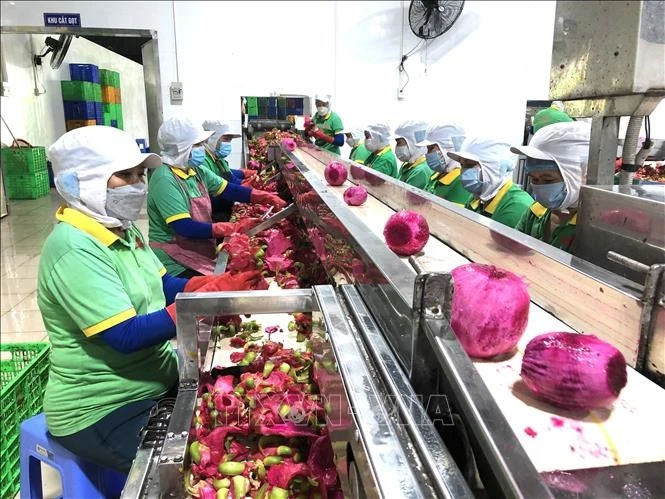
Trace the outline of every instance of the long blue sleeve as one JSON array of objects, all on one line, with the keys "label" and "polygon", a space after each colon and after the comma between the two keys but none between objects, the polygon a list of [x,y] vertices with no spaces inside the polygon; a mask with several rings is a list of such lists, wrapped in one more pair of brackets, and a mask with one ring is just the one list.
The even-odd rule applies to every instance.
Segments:
[{"label": "long blue sleeve", "polygon": [[229,182],[223,192],[219,196],[222,200],[233,202],[249,203],[252,189],[236,184]]},{"label": "long blue sleeve", "polygon": [[344,134],[339,133],[334,136],[334,140],[333,143],[334,145],[339,147],[343,146],[345,141],[345,137]]},{"label": "long blue sleeve", "polygon": [[208,223],[195,221],[189,218],[174,221],[169,224],[178,236],[194,239],[212,239],[212,224]]},{"label": "long blue sleeve", "polygon": [[176,294],[183,291],[189,279],[181,278],[173,276],[167,273],[162,277],[163,289],[167,305],[173,304]]},{"label": "long blue sleeve", "polygon": [[122,353],[133,353],[146,348],[155,346],[173,338],[176,334],[176,327],[166,309],[161,310],[148,314],[136,316],[108,329],[101,333],[101,338],[110,346],[114,349]]},{"label": "long blue sleeve", "polygon": [[244,176],[243,172],[237,169],[232,169],[231,172],[232,177],[231,182],[235,184],[240,184],[244,180]]}]

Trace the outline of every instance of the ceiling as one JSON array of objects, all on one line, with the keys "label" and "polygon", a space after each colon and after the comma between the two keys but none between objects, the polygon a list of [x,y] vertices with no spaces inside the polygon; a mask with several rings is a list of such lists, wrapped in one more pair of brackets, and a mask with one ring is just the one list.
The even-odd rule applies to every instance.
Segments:
[{"label": "ceiling", "polygon": [[100,36],[78,35],[109,50],[127,58],[139,64],[142,64],[142,54],[141,47],[152,38],[148,37],[111,36]]}]

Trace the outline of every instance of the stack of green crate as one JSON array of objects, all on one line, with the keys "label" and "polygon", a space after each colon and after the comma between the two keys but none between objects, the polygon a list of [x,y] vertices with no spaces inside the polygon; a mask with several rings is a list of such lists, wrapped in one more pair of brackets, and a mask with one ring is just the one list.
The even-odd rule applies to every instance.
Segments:
[{"label": "stack of green crate", "polygon": [[246,112],[248,116],[253,117],[257,117],[259,114],[258,105],[258,101],[257,97],[247,97],[246,100]]},{"label": "stack of green crate", "polygon": [[8,199],[37,199],[48,195],[50,189],[45,150],[45,147],[3,147],[1,151],[2,167],[4,175]]},{"label": "stack of green crate", "polygon": [[101,85],[103,108],[104,125],[116,127],[120,129],[124,129],[124,122],[121,101],[120,80],[120,76],[118,72],[105,69],[99,69]]},{"label": "stack of green crate", "polygon": [[[1,358],[0,363],[0,419],[2,423],[2,431],[0,441],[2,460],[0,480],[0,498],[12,498],[19,492],[20,466],[20,423],[42,412],[44,393],[48,379],[50,347],[48,343],[17,343],[0,345]],[[29,497],[31,491],[23,491],[22,496]]]}]

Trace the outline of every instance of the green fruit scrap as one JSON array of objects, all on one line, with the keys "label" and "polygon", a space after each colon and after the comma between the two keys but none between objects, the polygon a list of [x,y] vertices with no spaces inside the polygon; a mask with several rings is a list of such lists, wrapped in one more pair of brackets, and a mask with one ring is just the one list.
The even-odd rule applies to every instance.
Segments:
[{"label": "green fruit scrap", "polygon": [[291,331],[292,331],[296,330],[296,323],[294,321],[290,321],[288,325],[288,330]]},{"label": "green fruit scrap", "polygon": [[290,414],[291,410],[290,406],[286,404],[282,404],[279,409],[279,415],[283,418],[284,418]]},{"label": "green fruit scrap", "polygon": [[221,489],[217,489],[216,495],[216,499],[228,499],[229,493],[230,492],[229,488],[219,488]]},{"label": "green fruit scrap", "polygon": [[293,454],[293,450],[290,447],[286,446],[279,446],[277,449],[277,455],[280,456],[289,457]]},{"label": "green fruit scrap", "polygon": [[306,340],[306,336],[304,335],[300,332],[298,332],[296,337],[296,341],[300,343],[304,342]]},{"label": "green fruit scrap", "polygon": [[281,372],[285,373],[286,374],[291,370],[291,366],[287,363],[285,362],[281,364],[279,368]]},{"label": "green fruit scrap", "polygon": [[270,492],[270,494],[269,499],[288,499],[289,494],[288,490],[283,489],[278,487],[273,487]]},{"label": "green fruit scrap", "polygon": [[191,457],[193,461],[197,464],[200,462],[200,444],[198,441],[194,441],[190,446],[189,452]]},{"label": "green fruit scrap", "polygon": [[240,462],[235,462],[231,461],[229,462],[221,462],[219,465],[219,472],[227,476],[233,476],[243,474],[245,467],[244,463]]},{"label": "green fruit scrap", "polygon": [[255,388],[255,380],[252,378],[247,378],[245,382],[245,386],[249,389],[251,389]]},{"label": "green fruit scrap", "polygon": [[265,467],[263,461],[259,459],[256,463],[257,476],[262,480],[265,479],[266,473]]},{"label": "green fruit scrap", "polygon": [[266,499],[266,495],[267,491],[268,483],[264,483],[259,489],[254,499]]},{"label": "green fruit scrap", "polygon": [[247,494],[250,485],[249,481],[246,477],[242,476],[234,476],[232,480],[233,480],[234,494],[234,498],[244,498]]},{"label": "green fruit scrap", "polygon": [[270,362],[266,362],[264,366],[263,372],[262,374],[264,378],[269,376],[272,371],[275,368],[274,363]]},{"label": "green fruit scrap", "polygon": [[278,464],[281,464],[283,461],[282,457],[278,456],[267,456],[264,460],[264,465],[269,467],[270,466]]},{"label": "green fruit scrap", "polygon": [[225,479],[217,479],[213,480],[213,487],[217,490],[224,488],[228,489],[231,485],[231,481],[227,478],[223,478]]},{"label": "green fruit scrap", "polygon": [[302,455],[298,452],[296,452],[293,457],[293,461],[296,463],[300,463],[302,460]]},{"label": "green fruit scrap", "polygon": [[234,392],[237,395],[242,396],[245,392],[244,388],[241,386],[239,385],[235,387]]}]

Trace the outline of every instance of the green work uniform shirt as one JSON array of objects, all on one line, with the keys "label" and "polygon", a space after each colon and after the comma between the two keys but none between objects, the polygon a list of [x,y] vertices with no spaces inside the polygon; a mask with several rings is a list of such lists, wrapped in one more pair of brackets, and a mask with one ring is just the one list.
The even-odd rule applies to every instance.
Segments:
[{"label": "green work uniform shirt", "polygon": [[464,188],[461,182],[461,168],[456,168],[446,174],[437,172],[430,177],[430,182],[427,191],[437,196],[454,203],[463,206],[473,198],[472,194]]},{"label": "green work uniform shirt", "polygon": [[[169,224],[180,219],[190,218],[190,198],[199,197],[203,194],[199,191],[198,182],[201,181],[206,188],[210,196],[220,195],[229,183],[206,168],[190,169],[186,172],[178,168],[163,165],[156,169],[149,182],[148,189],[147,211],[149,222],[149,241],[164,243],[172,241],[175,237],[175,232]],[[156,247],[153,251],[164,265],[169,274],[176,276],[184,272],[186,268],[174,260],[163,250]],[[181,183],[176,179],[175,174],[181,179],[186,189],[186,194]]]},{"label": "green work uniform shirt", "polygon": [[366,159],[364,164],[374,169],[394,178],[398,178],[399,172],[398,174],[397,160],[395,155],[389,145],[375,153],[371,153]]},{"label": "green work uniform shirt", "polygon": [[516,229],[553,246],[554,247],[565,251],[569,251],[575,239],[577,214],[573,215],[570,220],[563,224],[556,227],[550,234],[548,229],[551,215],[551,211],[536,201],[524,215],[518,224]]},{"label": "green work uniform shirt", "polygon": [[349,158],[350,160],[360,164],[365,164],[365,161],[370,154],[370,153],[365,146],[363,141],[351,149]]},{"label": "green work uniform shirt", "polygon": [[210,172],[222,178],[226,178],[231,174],[231,170],[229,165],[225,158],[214,156],[206,146],[206,155],[203,163],[197,169],[205,168]]},{"label": "green work uniform shirt", "polygon": [[423,156],[412,163],[403,163],[400,170],[399,180],[419,189],[426,189],[428,185],[433,172],[427,164],[425,156]]},{"label": "green work uniform shirt", "polygon": [[[341,118],[335,112],[329,112],[326,116],[322,117],[316,113],[313,119],[314,124],[325,134],[333,138],[344,129]],[[338,155],[340,154],[340,149],[337,145],[331,144],[319,139],[315,139],[315,145],[323,149],[334,153]]]},{"label": "green work uniform shirt", "polygon": [[178,381],[177,356],[168,341],[130,354],[117,352],[99,336],[106,330],[133,317],[158,311],[166,306],[161,279],[166,270],[133,224],[122,239],[90,217],[72,208],[60,208],[56,214],[59,223],[45,241],[41,255],[38,278],[38,304],[51,345],[49,376],[44,399],[44,410],[49,431],[56,436],[68,436],[89,427],[113,411],[131,402],[161,397]]},{"label": "green work uniform shirt", "polygon": [[508,180],[489,203],[482,204],[479,199],[475,198],[466,203],[465,207],[512,228],[516,227],[522,217],[529,209],[534,202],[533,198],[526,192]]}]

